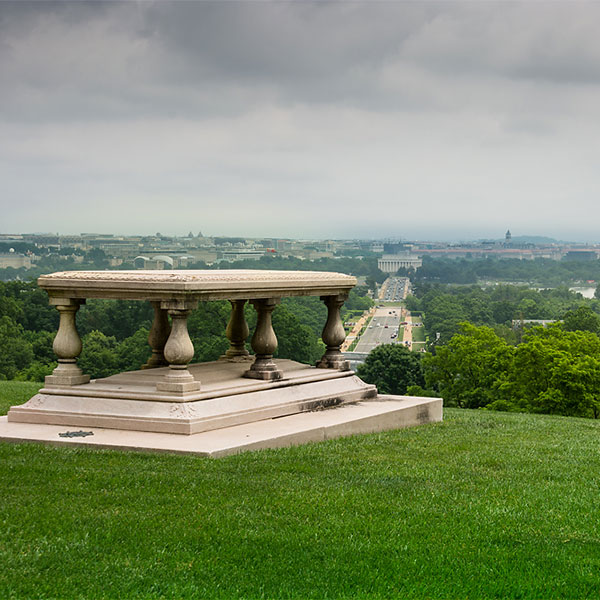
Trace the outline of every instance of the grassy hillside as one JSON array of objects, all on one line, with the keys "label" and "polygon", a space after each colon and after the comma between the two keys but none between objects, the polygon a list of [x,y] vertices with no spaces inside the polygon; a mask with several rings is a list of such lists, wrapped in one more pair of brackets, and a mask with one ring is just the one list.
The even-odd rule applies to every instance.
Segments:
[{"label": "grassy hillside", "polygon": [[6,415],[11,405],[18,405],[24,403],[42,387],[42,383],[12,381],[0,381],[0,415]]},{"label": "grassy hillside", "polygon": [[[589,420],[457,410],[448,410],[443,424],[327,442],[288,449],[257,452],[216,460],[191,457],[58,448],[31,444],[0,444],[0,598],[479,598],[570,598],[597,597],[600,586],[600,423]],[[28,396],[30,389],[6,383],[0,385],[3,407]]]}]

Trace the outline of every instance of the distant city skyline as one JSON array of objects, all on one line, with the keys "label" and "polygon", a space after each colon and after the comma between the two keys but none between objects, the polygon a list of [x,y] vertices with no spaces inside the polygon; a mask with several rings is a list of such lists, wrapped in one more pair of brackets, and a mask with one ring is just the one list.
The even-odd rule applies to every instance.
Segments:
[{"label": "distant city skyline", "polygon": [[[209,239],[244,239],[248,241],[265,239],[282,240],[310,241],[320,242],[329,240],[334,241],[369,241],[375,243],[406,244],[417,244],[432,243],[455,244],[483,243],[487,242],[502,243],[506,242],[506,235],[483,236],[472,238],[434,238],[430,237],[414,238],[394,235],[390,236],[357,236],[344,238],[332,236],[326,237],[299,237],[270,235],[260,236],[253,236],[241,234],[207,233],[193,230],[186,233],[176,233],[167,231],[147,232],[132,231],[126,232],[102,231],[74,231],[70,232],[60,231],[0,231],[0,242],[5,243],[8,236],[47,236],[70,237],[86,236],[90,237],[99,236],[113,236],[117,238],[135,238],[139,237],[150,238],[160,235],[165,238],[187,238],[191,232],[193,238],[202,237]],[[510,244],[531,243],[540,245],[549,244],[600,244],[600,242],[570,239],[561,239],[550,236],[524,233],[520,233],[511,236]]]},{"label": "distant city skyline", "polygon": [[391,237],[420,240],[460,241],[503,237],[505,231],[578,242],[598,242],[600,214],[600,40],[597,34],[600,2],[504,2],[54,2],[0,1],[0,74],[3,84],[0,114],[0,233],[50,231],[71,234],[85,231],[177,235],[201,229],[207,235],[309,239],[379,239]]}]

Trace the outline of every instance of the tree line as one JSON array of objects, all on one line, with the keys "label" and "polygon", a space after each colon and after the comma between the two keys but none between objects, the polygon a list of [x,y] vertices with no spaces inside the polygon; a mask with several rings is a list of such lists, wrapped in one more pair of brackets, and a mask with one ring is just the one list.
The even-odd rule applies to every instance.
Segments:
[{"label": "tree line", "polygon": [[600,281],[600,260],[581,261],[564,258],[560,260],[545,258],[536,258],[532,260],[523,260],[515,258],[498,258],[494,257],[453,259],[424,256],[421,267],[415,271],[402,270],[399,275],[409,275],[415,283],[428,282],[463,284],[473,284],[483,280],[530,283],[541,286],[559,286],[587,280]]},{"label": "tree line", "polygon": [[[490,328],[463,323],[459,332],[445,345],[423,358],[423,369],[426,386],[440,393],[446,405],[468,408],[485,408],[498,410],[542,413],[595,418],[600,417],[600,339],[597,334],[598,328],[595,321],[595,332],[582,330],[569,331],[567,323],[556,323],[545,327],[537,326],[525,332],[522,342],[515,346],[510,345]],[[569,315],[573,321],[578,315]]]},{"label": "tree line", "polygon": [[484,288],[477,286],[458,286],[424,283],[413,285],[414,295],[407,298],[406,304],[411,311],[423,313],[424,327],[431,346],[447,343],[459,330],[461,322],[469,322],[478,326],[484,325],[490,327],[508,342],[515,344],[520,340],[520,329],[513,327],[513,321],[542,320],[560,320],[569,312],[586,305],[594,314],[600,314],[600,299],[585,299],[581,294],[571,291],[566,287],[538,290],[524,286],[503,284]]}]

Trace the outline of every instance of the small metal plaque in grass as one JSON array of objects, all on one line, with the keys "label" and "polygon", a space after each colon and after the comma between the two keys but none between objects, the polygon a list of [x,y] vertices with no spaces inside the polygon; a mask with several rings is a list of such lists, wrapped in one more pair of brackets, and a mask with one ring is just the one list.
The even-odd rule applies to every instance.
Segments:
[{"label": "small metal plaque in grass", "polygon": [[60,432],[58,435],[61,437],[71,438],[76,437],[85,437],[93,435],[93,431],[85,431],[81,430],[79,431],[74,431]]}]

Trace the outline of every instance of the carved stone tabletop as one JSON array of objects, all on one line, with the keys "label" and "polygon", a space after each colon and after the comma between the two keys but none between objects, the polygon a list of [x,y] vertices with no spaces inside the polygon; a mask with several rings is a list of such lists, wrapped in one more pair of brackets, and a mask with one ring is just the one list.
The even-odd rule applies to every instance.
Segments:
[{"label": "carved stone tabletop", "polygon": [[79,271],[59,272],[42,276],[38,280],[39,286],[46,290],[51,297],[63,297],[76,299],[99,298],[146,300],[185,299],[190,300],[254,299],[309,295],[324,296],[347,294],[356,284],[356,277],[338,273],[303,271],[231,270],[182,270],[164,271],[136,270],[132,271]]}]

